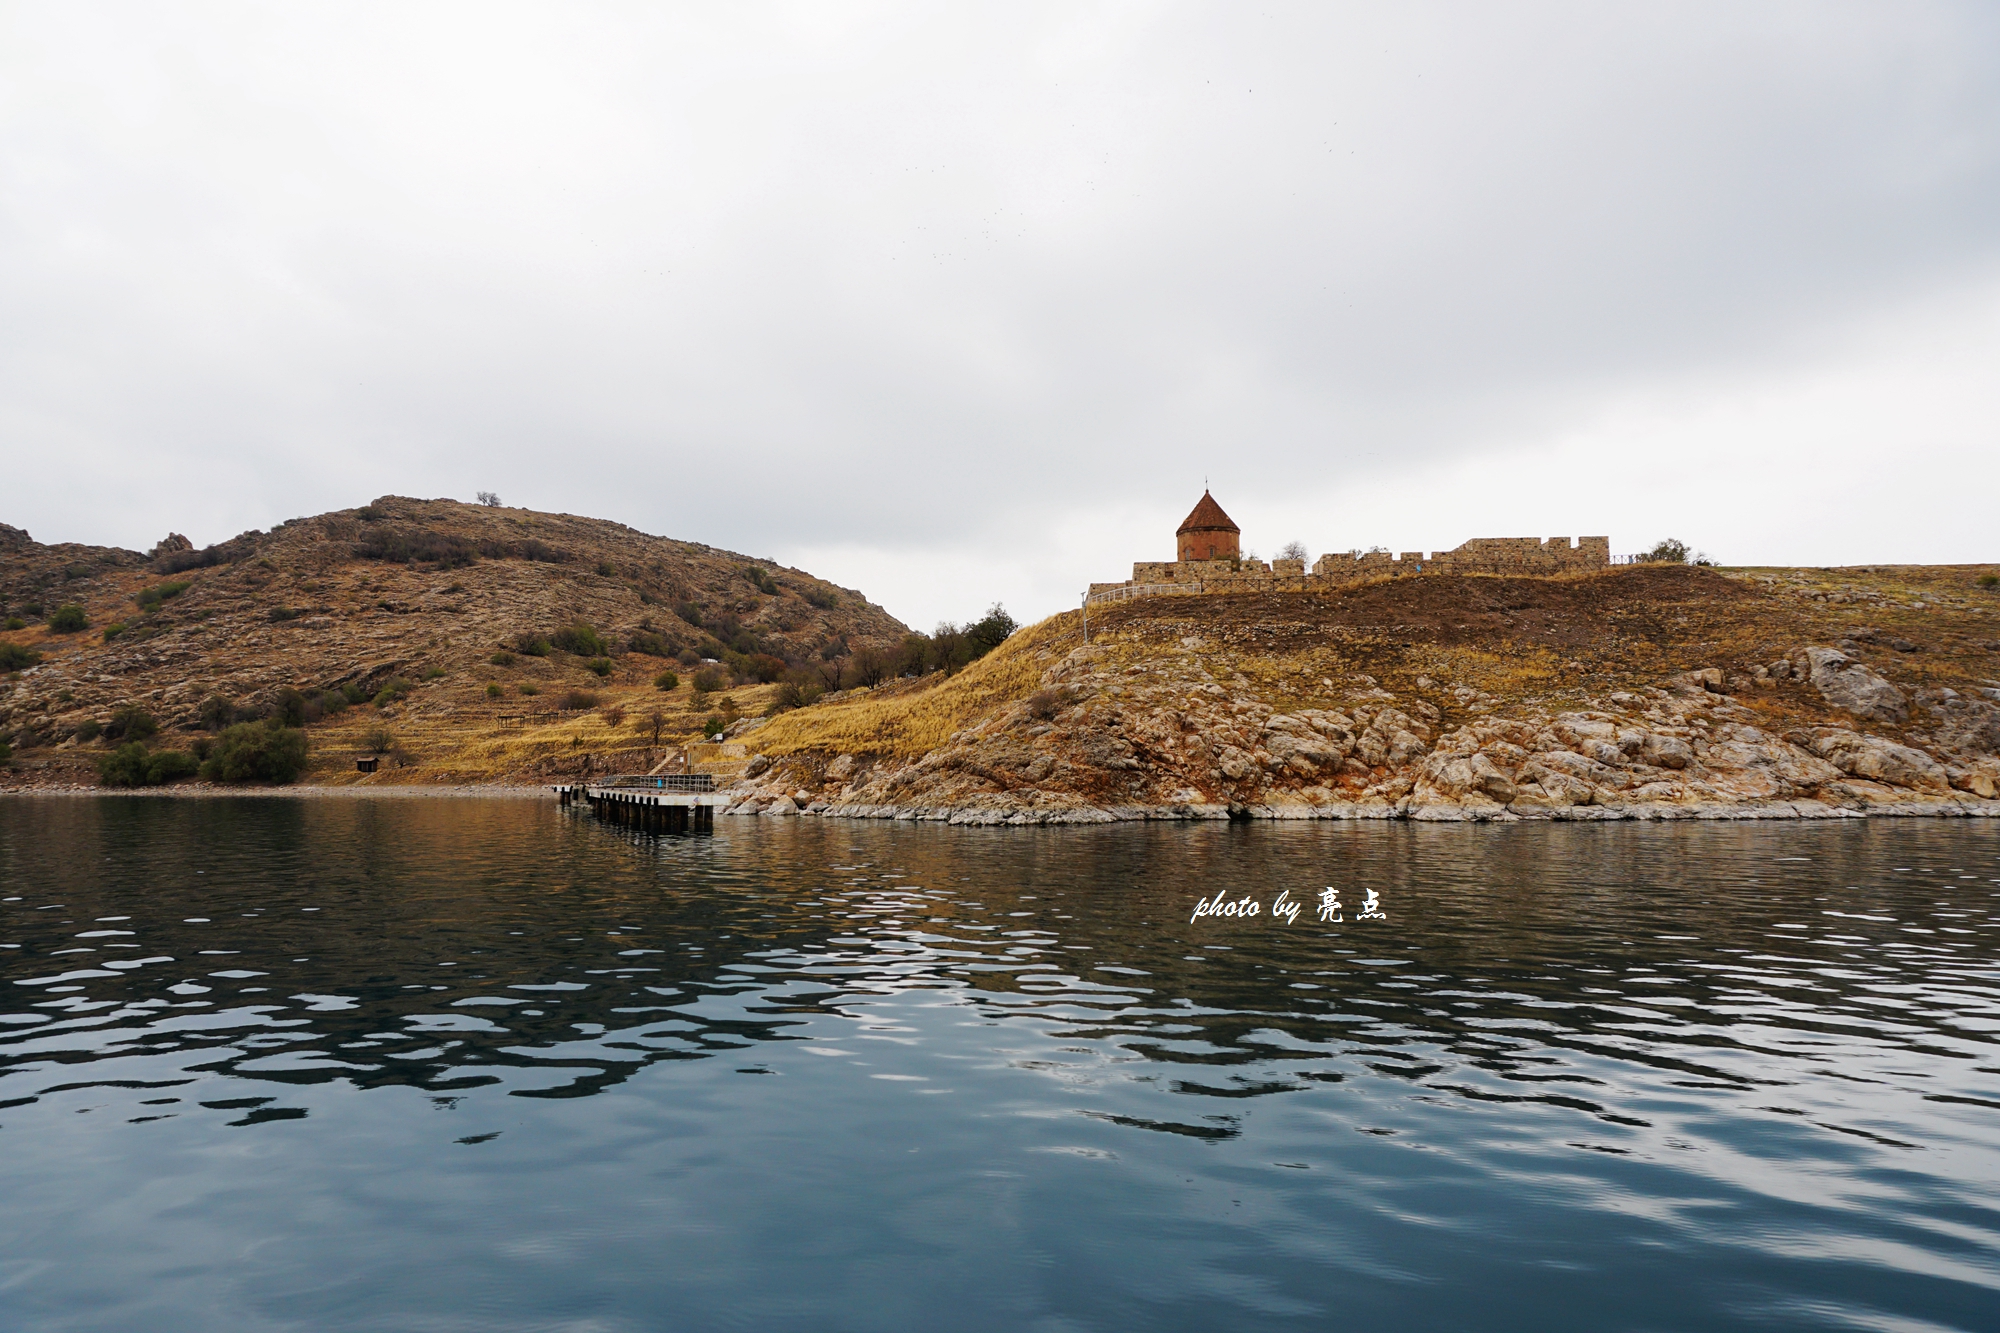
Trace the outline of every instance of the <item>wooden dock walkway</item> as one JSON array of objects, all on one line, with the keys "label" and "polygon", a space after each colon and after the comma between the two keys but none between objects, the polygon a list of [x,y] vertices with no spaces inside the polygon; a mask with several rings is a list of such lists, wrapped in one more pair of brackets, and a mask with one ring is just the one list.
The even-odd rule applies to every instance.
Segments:
[{"label": "wooden dock walkway", "polygon": [[728,797],[717,791],[711,775],[679,773],[660,775],[623,775],[599,781],[557,785],[552,788],[563,807],[584,802],[598,819],[652,834],[713,833],[715,809],[728,803]]}]

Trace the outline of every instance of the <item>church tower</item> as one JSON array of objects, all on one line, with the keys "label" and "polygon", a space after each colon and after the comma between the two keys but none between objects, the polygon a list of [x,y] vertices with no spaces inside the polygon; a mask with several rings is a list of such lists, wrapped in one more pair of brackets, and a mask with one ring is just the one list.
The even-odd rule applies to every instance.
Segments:
[{"label": "church tower", "polygon": [[1233,559],[1240,558],[1240,530],[1206,490],[1201,499],[1177,531],[1177,561]]}]

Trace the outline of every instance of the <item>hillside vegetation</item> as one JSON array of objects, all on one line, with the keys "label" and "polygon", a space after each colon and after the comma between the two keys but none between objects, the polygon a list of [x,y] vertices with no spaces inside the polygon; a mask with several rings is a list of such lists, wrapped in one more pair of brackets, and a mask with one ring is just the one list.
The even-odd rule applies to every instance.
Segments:
[{"label": "hillside vegetation", "polygon": [[[858,663],[879,680],[913,636],[860,593],[763,559],[641,533],[609,521],[450,501],[385,497],[365,507],[301,519],[199,550],[174,537],[147,553],[73,545],[41,545],[17,528],[0,529],[0,735],[13,757],[0,782],[96,782],[99,758],[113,751],[121,709],[146,715],[153,747],[199,747],[231,726],[265,718],[305,728],[310,741],[306,780],[379,783],[518,780],[639,763],[742,713],[761,713],[790,684],[839,685]],[[354,761],[378,753],[381,771],[364,779]]]},{"label": "hillside vegetation", "polygon": [[1831,814],[1873,809],[2000,812],[2000,593],[1991,567],[1746,570],[1646,564],[1564,579],[1428,575],[1321,593],[1147,598],[1094,612],[1088,646],[1079,612],[1056,617],[1016,634],[996,654],[948,681],[882,698],[844,699],[777,719],[744,737],[759,753],[738,808],[1002,822],[1242,816],[1477,818]]},{"label": "hillside vegetation", "polygon": [[1153,597],[1092,611],[1058,616],[1018,631],[997,606],[983,620],[918,636],[857,593],[772,562],[571,515],[391,497],[199,549],[172,537],[149,553],[40,543],[0,527],[0,782],[24,785],[270,780],[352,785],[533,782],[640,770],[717,731],[738,741],[736,809],[1003,822],[1209,817],[1588,818],[2000,810],[2000,577],[1992,567],[1723,570],[1655,563],[1560,579],[1426,574],[1317,593]]}]

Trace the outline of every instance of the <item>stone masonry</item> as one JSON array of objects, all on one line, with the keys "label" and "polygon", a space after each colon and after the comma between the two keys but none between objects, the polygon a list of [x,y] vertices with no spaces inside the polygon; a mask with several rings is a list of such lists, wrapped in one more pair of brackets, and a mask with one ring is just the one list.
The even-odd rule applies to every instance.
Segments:
[{"label": "stone masonry", "polygon": [[[1088,599],[1091,603],[1171,593],[1301,591],[1337,588],[1380,578],[1439,573],[1548,576],[1603,570],[1610,565],[1609,537],[1588,535],[1572,543],[1571,538],[1474,538],[1454,549],[1428,554],[1418,550],[1394,556],[1384,551],[1323,554],[1308,573],[1302,561],[1279,559],[1268,563],[1254,558],[1202,559],[1134,563],[1132,579],[1124,583],[1091,583]],[[1186,545],[1185,524],[1177,542]],[[1215,507],[1205,492],[1202,505]]]}]

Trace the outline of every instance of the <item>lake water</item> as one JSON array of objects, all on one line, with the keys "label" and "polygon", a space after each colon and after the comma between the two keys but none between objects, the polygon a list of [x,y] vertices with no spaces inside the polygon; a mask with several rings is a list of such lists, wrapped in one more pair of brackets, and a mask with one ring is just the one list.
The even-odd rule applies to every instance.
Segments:
[{"label": "lake water", "polygon": [[[1632,825],[1164,825],[988,830],[811,820],[721,819],[715,837],[648,839],[527,799],[0,800],[0,1327],[12,1330],[1019,1330],[2000,1328],[2000,827],[1978,821]],[[1218,893],[1262,910],[1189,922]],[[1340,891],[1341,921],[1318,920],[1326,887]],[[1269,914],[1279,893],[1304,906],[1294,922]],[[1384,920],[1356,920],[1371,888]]]}]

